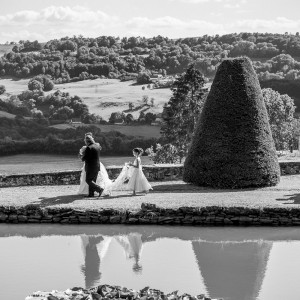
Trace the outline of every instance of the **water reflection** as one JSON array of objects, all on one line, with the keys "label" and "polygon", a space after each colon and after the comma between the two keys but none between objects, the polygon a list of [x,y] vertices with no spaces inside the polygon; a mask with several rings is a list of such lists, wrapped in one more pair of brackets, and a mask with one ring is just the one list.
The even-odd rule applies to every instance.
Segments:
[{"label": "water reflection", "polygon": [[[0,298],[6,298],[10,289],[10,299],[20,299],[33,290],[42,289],[46,290],[63,289],[73,286],[84,286],[88,288],[103,283],[113,284],[138,289],[149,286],[169,292],[176,290],[193,294],[204,293],[213,298],[222,297],[226,299],[239,300],[272,299],[281,293],[287,298],[300,293],[300,288],[296,279],[300,265],[298,255],[300,248],[300,233],[298,229],[290,228],[204,228],[170,227],[66,226],[46,226],[39,229],[29,226],[3,225],[0,229],[0,262],[2,273],[14,275],[10,278],[0,276],[5,289],[0,288]],[[21,279],[25,282],[15,294],[15,298],[11,296],[11,289]],[[280,276],[281,270],[287,273],[285,277]],[[52,250],[59,249],[59,256]],[[27,260],[23,259],[25,253]],[[32,272],[28,272],[29,267]]]},{"label": "water reflection", "polygon": [[227,243],[222,242],[218,243],[206,242],[200,242],[194,241],[193,247],[198,265],[204,279],[204,283],[209,291],[211,297],[215,298],[236,299],[257,299],[259,294],[264,277],[269,257],[270,252],[272,248],[272,242],[253,241],[249,242],[231,242]]},{"label": "water reflection", "polygon": [[96,236],[98,237],[90,236],[81,236],[82,242],[82,249],[84,256],[84,265],[81,266],[82,273],[84,274],[85,282],[85,287],[89,288],[95,286],[100,280],[101,275],[100,272],[100,259],[97,247],[97,243],[98,244],[104,240],[102,236]]},{"label": "water reflection", "polygon": [[129,259],[133,259],[134,263],[132,267],[132,269],[135,273],[140,274],[142,271],[142,267],[140,263],[140,260],[142,248],[142,235],[138,233],[130,233],[129,235],[125,236],[119,236],[115,237],[115,238],[124,250],[126,258]]}]

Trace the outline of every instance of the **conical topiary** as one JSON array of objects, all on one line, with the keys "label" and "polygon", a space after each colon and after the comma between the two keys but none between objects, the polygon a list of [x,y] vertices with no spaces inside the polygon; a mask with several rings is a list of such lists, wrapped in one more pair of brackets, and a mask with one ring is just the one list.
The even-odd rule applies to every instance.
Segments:
[{"label": "conical topiary", "polygon": [[196,128],[188,155],[184,165],[183,180],[188,182],[203,186],[208,186],[222,188],[239,188],[256,187],[276,185],[280,179],[280,170],[275,148],[269,125],[267,112],[258,80],[250,59],[243,57],[239,58],[224,60],[219,67]]}]

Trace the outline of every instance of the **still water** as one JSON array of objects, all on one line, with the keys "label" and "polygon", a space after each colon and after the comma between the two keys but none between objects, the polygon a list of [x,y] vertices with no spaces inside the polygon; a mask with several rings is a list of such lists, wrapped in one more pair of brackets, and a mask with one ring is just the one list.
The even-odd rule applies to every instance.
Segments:
[{"label": "still water", "polygon": [[193,294],[204,293],[214,298],[221,297],[234,300],[247,300],[296,299],[300,292],[299,276],[300,264],[300,230],[296,228],[213,228],[142,226],[89,226],[60,226],[12,225],[0,224],[0,299],[20,300],[34,291],[64,290],[70,287],[79,286],[88,288],[100,284],[120,285],[135,289],[140,289],[147,286],[169,292],[176,290]]}]

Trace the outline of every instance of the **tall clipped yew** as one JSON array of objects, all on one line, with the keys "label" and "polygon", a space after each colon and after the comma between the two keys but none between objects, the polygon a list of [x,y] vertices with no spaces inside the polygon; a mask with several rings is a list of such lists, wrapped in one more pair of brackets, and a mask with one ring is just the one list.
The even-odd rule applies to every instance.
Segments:
[{"label": "tall clipped yew", "polygon": [[268,121],[268,117],[259,83],[251,62],[247,57],[224,60],[219,67],[196,128],[184,167],[183,179],[187,182],[203,186],[208,186],[220,188],[240,188],[269,186],[276,185],[280,179],[280,171],[275,148]]}]

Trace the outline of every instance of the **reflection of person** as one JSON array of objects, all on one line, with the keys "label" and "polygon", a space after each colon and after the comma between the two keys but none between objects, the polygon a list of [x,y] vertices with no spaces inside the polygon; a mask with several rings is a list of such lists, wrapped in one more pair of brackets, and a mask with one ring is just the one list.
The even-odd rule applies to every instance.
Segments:
[{"label": "reflection of person", "polygon": [[80,155],[81,159],[85,162],[85,170],[86,176],[85,180],[88,186],[88,197],[94,197],[94,193],[95,191],[99,193],[99,198],[103,192],[103,188],[102,188],[96,183],[99,171],[100,171],[100,160],[99,162],[101,148],[99,144],[95,142],[93,137],[91,133],[89,133],[85,135],[85,139],[86,147],[81,149],[81,153]]},{"label": "reflection of person", "polygon": [[116,237],[116,239],[122,247],[124,249],[126,257],[129,259],[133,259],[134,261],[133,267],[132,267],[134,272],[139,273],[141,272],[142,268],[140,261],[142,249],[142,235],[138,233],[130,233],[129,235],[125,236],[120,236]]},{"label": "reflection of person", "polygon": [[101,275],[100,272],[100,259],[97,248],[97,244],[98,244],[104,240],[102,236],[83,236],[82,241],[84,249],[85,257],[85,265],[81,267],[85,277],[85,282],[86,288],[90,288],[98,284],[99,284]]},{"label": "reflection of person", "polygon": [[129,165],[134,168],[134,169],[130,178],[128,182],[128,188],[133,191],[133,195],[136,195],[136,192],[142,192],[147,193],[152,187],[149,183],[144,174],[142,170],[141,158],[139,157],[143,154],[143,149],[139,148],[134,148],[133,150],[133,154],[135,157],[134,163],[130,164]]}]

